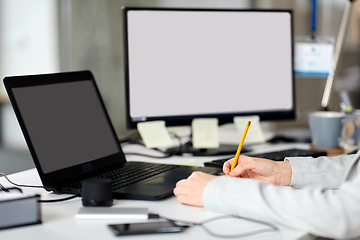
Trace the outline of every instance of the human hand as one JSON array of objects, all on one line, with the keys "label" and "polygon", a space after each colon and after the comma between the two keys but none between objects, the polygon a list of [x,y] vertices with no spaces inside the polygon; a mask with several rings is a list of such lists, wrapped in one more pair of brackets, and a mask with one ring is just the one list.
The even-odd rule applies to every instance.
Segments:
[{"label": "human hand", "polygon": [[208,174],[203,172],[196,171],[191,174],[187,179],[183,179],[177,182],[176,186],[173,191],[175,196],[177,197],[177,199],[180,203],[195,206],[202,207],[203,205],[202,200],[202,196],[204,189],[208,182],[209,182],[218,176]]},{"label": "human hand", "polygon": [[249,157],[244,155],[240,155],[238,160],[237,165],[231,172],[230,170],[234,159],[231,159],[224,163],[223,167],[223,171],[226,175],[234,177],[249,178],[265,181],[277,185],[290,185],[292,173],[291,164],[289,161],[284,161],[278,162],[266,159]]}]

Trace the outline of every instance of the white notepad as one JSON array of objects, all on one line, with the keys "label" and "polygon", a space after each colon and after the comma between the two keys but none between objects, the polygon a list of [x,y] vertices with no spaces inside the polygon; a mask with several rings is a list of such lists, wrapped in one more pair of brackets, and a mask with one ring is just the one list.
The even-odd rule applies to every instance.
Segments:
[{"label": "white notepad", "polygon": [[76,218],[79,219],[97,220],[104,219],[112,220],[129,219],[148,219],[148,209],[146,208],[119,208],[99,207],[84,207],[80,209],[76,215]]}]

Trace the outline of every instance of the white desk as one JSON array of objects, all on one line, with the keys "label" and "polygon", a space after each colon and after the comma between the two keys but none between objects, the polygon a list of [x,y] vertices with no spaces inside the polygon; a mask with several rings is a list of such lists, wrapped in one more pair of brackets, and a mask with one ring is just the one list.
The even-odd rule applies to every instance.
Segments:
[{"label": "white desk", "polygon": [[[42,218],[42,224],[35,225],[3,230],[0,231],[0,239],[44,239],[48,240],[57,239],[61,240],[70,239],[117,239],[108,228],[106,224],[113,223],[122,223],[119,221],[81,220],[75,219],[75,216],[80,207],[82,207],[81,199],[78,198],[63,202],[41,204]],[[147,207],[149,211],[165,217],[194,222],[199,222],[214,217],[222,215],[220,214],[206,211],[202,208],[188,206],[178,203],[175,197],[171,197],[164,200],[156,201],[114,200],[114,207]],[[243,220],[233,219],[224,219],[208,223],[206,226],[216,233],[227,234],[238,234],[252,230],[268,228],[265,226]],[[192,227],[181,233],[163,234],[130,236],[126,239],[221,239],[209,235],[201,227]],[[281,226],[277,226],[281,231],[262,233],[248,237],[240,238],[243,239],[314,239],[303,232],[285,228]],[[37,185],[42,184],[35,168],[10,175],[9,178],[16,183],[20,184]],[[203,157],[192,158],[174,157],[167,159],[152,159],[129,155],[128,160],[140,160],[167,163],[201,163],[215,158]],[[42,189],[22,188],[25,193],[36,193],[41,194],[42,199],[53,199],[62,198],[68,195],[57,195],[49,193]],[[141,146],[123,146],[124,152],[129,152],[138,151]],[[4,186],[8,187],[12,186],[5,178],[1,177],[0,181]],[[260,149],[266,149],[272,147],[265,144],[257,147]],[[282,146],[282,148],[290,146]]]}]

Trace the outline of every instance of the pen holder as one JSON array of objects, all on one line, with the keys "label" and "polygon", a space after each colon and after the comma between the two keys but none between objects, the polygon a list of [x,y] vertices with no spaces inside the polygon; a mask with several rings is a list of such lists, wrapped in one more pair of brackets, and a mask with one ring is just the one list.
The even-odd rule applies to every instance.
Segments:
[{"label": "pen holder", "polygon": [[348,113],[345,114],[345,118],[343,119],[341,137],[341,143],[344,147],[355,146],[359,146],[360,144],[360,109],[357,109],[352,112]]}]

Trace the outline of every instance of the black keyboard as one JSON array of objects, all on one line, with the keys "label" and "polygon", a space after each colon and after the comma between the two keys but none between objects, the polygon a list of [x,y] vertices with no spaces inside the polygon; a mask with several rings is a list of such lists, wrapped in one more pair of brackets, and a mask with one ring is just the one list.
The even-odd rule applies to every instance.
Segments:
[{"label": "black keyboard", "polygon": [[[243,154],[248,156],[260,158],[264,158],[276,161],[283,161],[285,157],[304,157],[308,156],[316,158],[316,157],[325,156],[327,155],[326,152],[320,151],[301,149],[285,149],[287,150],[282,150],[278,151],[270,152],[255,154]],[[219,159],[208,162],[205,162],[204,165],[210,167],[215,167],[222,168],[223,164],[228,160],[231,158],[226,158],[224,159]]]},{"label": "black keyboard", "polygon": [[[106,178],[112,180],[112,188],[117,189],[151,177],[170,170],[179,167],[179,165],[158,164],[142,162],[128,162],[125,166],[97,176],[94,178]],[[81,182],[77,182],[66,186],[78,188],[81,188]]]}]

